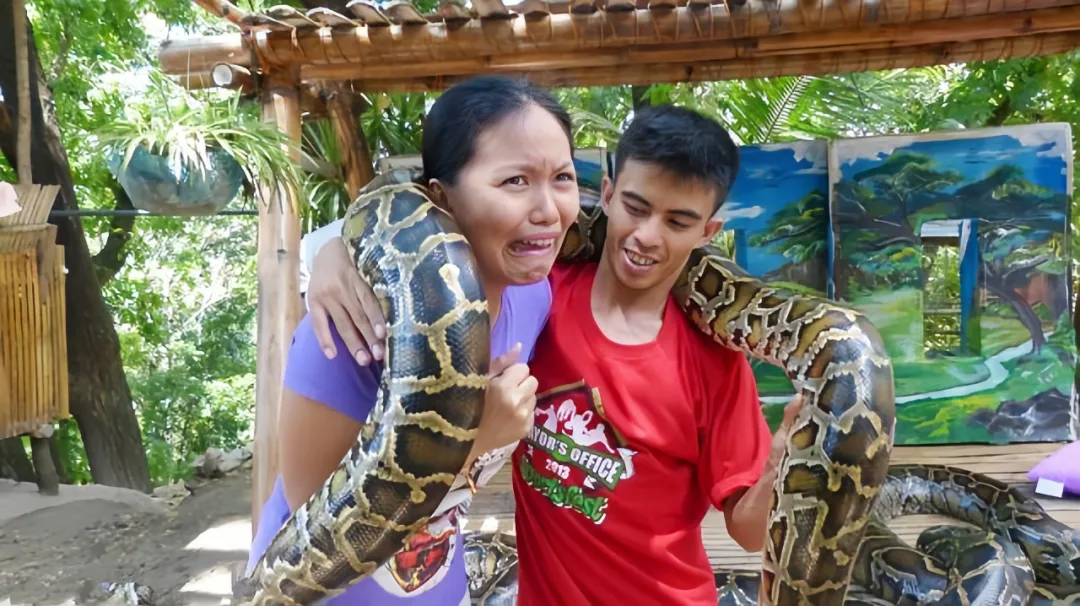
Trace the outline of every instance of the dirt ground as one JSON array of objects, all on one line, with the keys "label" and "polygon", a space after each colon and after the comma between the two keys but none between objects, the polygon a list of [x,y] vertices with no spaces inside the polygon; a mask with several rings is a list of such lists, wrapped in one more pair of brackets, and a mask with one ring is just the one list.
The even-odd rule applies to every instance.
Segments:
[{"label": "dirt ground", "polygon": [[[197,486],[178,506],[170,507],[137,492],[111,489],[115,494],[74,494],[85,487],[63,487],[54,505],[41,506],[42,495],[30,494],[32,486],[0,487],[0,606],[27,604],[47,606],[92,604],[100,602],[100,583],[133,581],[153,589],[155,606],[221,606],[224,597],[231,595],[231,576],[233,567],[246,561],[250,534],[250,473],[246,470]],[[34,510],[15,516],[3,516],[15,507]],[[38,499],[39,503],[26,507],[28,498]]]}]

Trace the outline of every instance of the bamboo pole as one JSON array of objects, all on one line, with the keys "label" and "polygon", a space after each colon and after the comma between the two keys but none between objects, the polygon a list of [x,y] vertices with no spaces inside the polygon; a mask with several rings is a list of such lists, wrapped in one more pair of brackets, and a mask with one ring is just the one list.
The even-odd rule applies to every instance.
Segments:
[{"label": "bamboo pole", "polygon": [[252,54],[248,48],[243,34],[226,34],[213,36],[181,38],[163,42],[158,51],[158,55],[162,70],[169,75],[183,76],[189,73],[209,73],[217,64],[224,63],[249,68],[255,65]]},{"label": "bamboo pole", "polygon": [[12,0],[14,39],[14,53],[16,64],[17,98],[18,104],[17,147],[18,151],[17,172],[20,184],[26,190],[32,183],[31,140],[31,121],[29,64],[28,39],[26,24],[27,19],[24,0]]},{"label": "bamboo pole", "polygon": [[366,139],[356,123],[353,111],[353,100],[352,93],[340,87],[328,88],[325,95],[327,109],[335,134],[336,140],[341,151],[345,173],[346,187],[351,198],[355,198],[362,187],[374,178],[374,168]]},{"label": "bamboo pole", "polygon": [[[283,191],[268,191],[264,190],[264,202],[259,205],[259,219],[257,269],[258,276],[256,417],[255,422],[255,449],[253,456],[252,522],[254,531],[257,527],[262,506],[271,492],[278,474],[278,439],[277,422],[284,366],[293,333],[301,317],[299,290],[299,258],[300,224],[297,200],[290,200]],[[301,139],[301,118],[298,89],[294,80],[271,82],[263,103],[263,118],[272,121],[296,143]],[[300,163],[299,146],[290,150],[294,161]]]},{"label": "bamboo pole", "polygon": [[[539,85],[549,87],[644,85],[659,83],[700,82],[782,76],[835,74],[958,63],[1001,60],[1010,58],[1059,54],[1080,47],[1080,31],[1000,40],[928,45],[909,49],[902,54],[888,48],[862,51],[778,56],[710,62],[626,65],[611,67],[537,71],[507,71],[503,73],[525,77]],[[388,92],[419,92],[444,90],[471,75],[403,78],[369,79],[352,81],[356,91]]]}]

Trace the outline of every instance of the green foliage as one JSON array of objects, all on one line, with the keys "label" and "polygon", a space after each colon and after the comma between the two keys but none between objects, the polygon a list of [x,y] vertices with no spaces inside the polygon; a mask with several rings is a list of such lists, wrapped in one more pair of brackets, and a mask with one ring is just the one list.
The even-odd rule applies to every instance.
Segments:
[{"label": "green foliage", "polygon": [[145,219],[143,237],[129,244],[131,257],[120,274],[105,286],[105,296],[116,317],[123,358],[137,409],[150,462],[152,480],[158,484],[187,476],[192,460],[210,446],[230,449],[250,440],[254,394],[256,285],[254,264],[257,224],[253,218],[217,217],[188,220],[159,218]]},{"label": "green foliage", "polygon": [[796,264],[825,258],[827,243],[824,237],[827,227],[827,202],[824,192],[813,191],[771,216],[766,229],[753,235],[748,242],[753,247],[769,247],[772,252],[783,255]]},{"label": "green foliage", "polygon": [[[209,98],[200,99],[189,93],[161,72],[151,72],[153,95],[145,104],[128,104],[124,118],[118,118],[97,130],[105,153],[116,153],[123,156],[123,167],[127,165],[135,151],[141,147],[153,154],[167,156],[173,175],[181,175],[184,167],[202,174],[212,169],[211,152],[219,149],[236,160],[250,184],[266,184],[270,191],[284,190],[295,200],[300,200],[302,189],[297,168],[289,153],[296,146],[274,123],[263,120],[254,105],[241,106],[239,93],[233,94],[225,101]],[[250,191],[263,191],[258,186]]]}]

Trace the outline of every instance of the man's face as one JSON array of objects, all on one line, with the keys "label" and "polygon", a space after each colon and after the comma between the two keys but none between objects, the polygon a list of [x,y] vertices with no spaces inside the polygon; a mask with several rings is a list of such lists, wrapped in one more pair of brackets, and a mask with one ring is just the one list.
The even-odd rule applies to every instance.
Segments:
[{"label": "man's face", "polygon": [[670,289],[692,250],[709,242],[722,226],[722,221],[711,219],[717,194],[713,187],[698,181],[681,179],[657,166],[630,159],[626,161],[614,184],[606,177],[603,184],[601,201],[608,219],[605,251],[616,277],[623,286],[637,290],[646,290],[658,287]]}]

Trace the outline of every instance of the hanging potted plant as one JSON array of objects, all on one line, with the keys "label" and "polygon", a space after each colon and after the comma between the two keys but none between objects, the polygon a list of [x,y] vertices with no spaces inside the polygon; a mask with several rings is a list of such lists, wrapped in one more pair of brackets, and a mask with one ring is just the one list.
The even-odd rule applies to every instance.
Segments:
[{"label": "hanging potted plant", "polygon": [[160,102],[128,106],[124,117],[99,130],[97,134],[106,152],[107,164],[137,209],[171,215],[205,215],[220,212],[236,197],[243,184],[246,192],[259,193],[259,185],[284,190],[292,200],[300,200],[301,186],[297,168],[288,151],[295,144],[272,123],[262,120],[254,108],[242,106],[238,94],[217,102],[198,98],[156,72],[152,77],[153,86],[162,92]]}]

